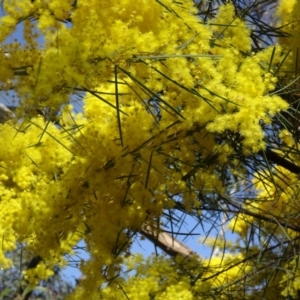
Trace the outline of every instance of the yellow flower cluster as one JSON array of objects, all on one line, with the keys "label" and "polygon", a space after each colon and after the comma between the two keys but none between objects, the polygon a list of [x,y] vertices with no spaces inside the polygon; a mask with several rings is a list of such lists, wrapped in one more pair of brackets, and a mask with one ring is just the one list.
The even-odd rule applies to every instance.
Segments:
[{"label": "yellow flower cluster", "polygon": [[31,285],[36,286],[41,280],[45,280],[54,274],[54,272],[51,268],[47,267],[44,263],[40,262],[35,268],[29,269],[25,271],[23,271],[24,277]]},{"label": "yellow flower cluster", "polygon": [[[256,54],[250,53],[250,33],[243,21],[236,17],[232,5],[223,6],[216,18],[206,25],[200,24],[192,1],[184,0],[180,2],[145,0],[141,2],[133,1],[84,0],[78,1],[5,1],[6,15],[0,21],[0,39],[4,41],[21,19],[26,19],[24,30],[25,47],[16,42],[4,48],[10,52],[12,60],[0,53],[0,88],[8,91],[12,86],[20,99],[19,120],[0,126],[0,144],[10,146],[0,148],[0,235],[3,241],[0,251],[0,266],[8,267],[9,262],[5,257],[6,251],[12,250],[17,242],[23,243],[27,250],[41,256],[47,265],[64,264],[63,255],[70,252],[80,239],[84,239],[91,259],[80,267],[87,276],[74,298],[81,299],[96,297],[96,287],[119,274],[123,256],[130,246],[132,235],[139,230],[145,221],[151,223],[161,218],[163,209],[174,207],[174,200],[181,199],[187,210],[196,210],[200,207],[199,192],[224,191],[224,186],[215,169],[219,162],[226,163],[233,151],[225,133],[230,131],[241,135],[244,154],[264,149],[263,132],[259,123],[261,119],[267,124],[276,112],[288,107],[280,97],[269,95],[276,81],[273,71],[284,56],[281,51],[271,48]],[[170,299],[180,294],[183,299],[193,299],[185,280],[164,289],[160,299]],[[59,117],[59,127],[40,117],[32,117],[45,108],[58,110],[64,106]],[[85,92],[83,112],[76,114],[68,103],[75,92]],[[28,278],[44,278],[41,271],[30,271]],[[43,50],[38,46],[37,39],[42,32],[44,41]],[[144,297],[146,293],[134,290],[131,297]],[[13,77],[22,66],[26,67],[23,76]],[[28,16],[36,17],[36,23],[28,24]],[[151,288],[151,281],[143,279],[143,285]],[[215,134],[224,139],[221,144],[216,141]]]},{"label": "yellow flower cluster", "polygon": [[[214,257],[209,260],[199,260],[199,257],[192,257],[186,258],[178,257],[174,260],[161,257],[152,256],[144,259],[139,255],[126,259],[125,263],[127,271],[131,271],[125,281],[125,278],[117,278],[118,285],[105,287],[102,291],[101,295],[102,299],[128,299],[137,300],[146,297],[152,297],[156,299],[181,299],[185,300],[208,299],[215,299],[218,289],[223,286],[228,285],[231,287],[230,296],[225,294],[222,296],[218,295],[219,299],[230,299],[230,297],[239,296],[243,293],[243,282],[238,279],[250,273],[253,267],[249,265],[245,267],[241,268],[241,264],[244,258],[244,255],[237,255],[225,254],[224,257]],[[188,272],[181,272],[182,268]],[[96,292],[94,296],[96,300]],[[200,279],[199,274],[202,275]]]},{"label": "yellow flower cluster", "polygon": [[[253,183],[258,194],[255,200],[249,200],[243,205],[248,211],[264,218],[269,218],[270,222],[253,216],[241,213],[230,221],[229,228],[238,234],[245,242],[253,228],[260,228],[260,242],[265,244],[266,248],[270,243],[271,236],[282,241],[286,239],[293,240],[298,238],[298,230],[300,222],[299,213],[300,209],[299,198],[299,193],[300,187],[299,180],[299,176],[280,166],[276,166],[276,168],[271,170],[255,174],[255,178]],[[284,259],[280,264],[280,268],[275,278],[271,278],[272,286],[276,286],[276,289],[268,289],[268,296],[272,298],[279,294],[285,297],[296,297],[299,289],[299,271],[297,258],[292,258],[286,261]],[[276,151],[288,161],[292,161],[296,165],[300,165],[300,160],[299,155],[295,154],[290,150],[298,146],[290,133],[286,130],[282,130],[280,137],[283,144],[281,148]],[[292,243],[285,248],[286,253],[294,253],[294,246]],[[269,252],[264,255],[270,254],[270,260],[274,259],[274,253]],[[297,229],[295,231],[292,226]]]},{"label": "yellow flower cluster", "polygon": [[286,34],[286,37],[280,37],[279,41],[281,45],[285,46],[285,47],[292,52],[289,56],[287,61],[284,66],[283,70],[288,74],[292,74],[293,78],[299,76],[299,70],[295,69],[295,66],[299,66],[299,61],[300,63],[298,51],[299,45],[299,40],[300,20],[299,15],[300,9],[300,5],[299,1],[294,0],[288,1],[290,0],[280,0],[277,10],[277,14],[280,19],[279,26],[283,29]]},{"label": "yellow flower cluster", "polygon": [[[149,256],[145,261],[141,255],[136,255],[138,256],[128,258],[125,262],[126,268],[135,273],[127,278],[117,278],[118,285],[114,286],[109,286],[103,289],[101,296],[105,299],[111,299],[112,295],[114,295],[115,299],[130,299],[135,300],[143,298],[155,297],[155,299],[175,299],[191,300],[195,299],[191,287],[189,277],[178,273],[179,264],[173,263],[175,262],[164,257]],[[198,268],[200,270],[200,264]]]},{"label": "yellow flower cluster", "polygon": [[[259,215],[262,214],[262,215],[271,219],[275,218],[289,224],[299,226],[300,222],[299,213],[300,207],[298,197],[300,187],[299,180],[299,176],[280,166],[276,166],[276,170],[273,170],[274,174],[269,171],[266,171],[256,174],[253,183],[258,194],[255,201],[249,201],[243,206],[250,211]],[[300,161],[299,155],[291,153],[287,156],[285,154],[295,147],[295,142],[291,135],[287,130],[283,130],[280,135],[283,145],[280,150],[276,150],[280,156],[284,155],[286,160],[293,161],[294,164],[299,165]],[[240,214],[231,220],[230,224],[230,228],[241,235],[242,237],[246,237],[249,226],[255,222],[255,218],[244,214]],[[288,232],[290,237],[296,236],[296,233],[279,227],[276,232],[284,236]],[[276,224],[271,225],[267,221],[268,227],[268,232],[279,226]],[[263,221],[259,221],[261,225],[265,223]]]}]

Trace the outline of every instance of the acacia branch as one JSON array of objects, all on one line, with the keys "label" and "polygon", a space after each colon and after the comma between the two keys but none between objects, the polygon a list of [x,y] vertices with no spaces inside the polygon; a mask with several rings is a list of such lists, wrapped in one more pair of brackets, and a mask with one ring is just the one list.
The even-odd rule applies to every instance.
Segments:
[{"label": "acacia branch", "polygon": [[[268,147],[267,147],[264,152],[266,158],[270,161],[278,165],[283,167],[291,172],[295,174],[300,174],[300,166],[299,166],[288,160],[278,154],[274,152]],[[262,156],[264,156],[263,153]]]},{"label": "acacia branch", "polygon": [[171,235],[166,232],[162,231],[158,231],[157,228],[154,228],[147,224],[143,224],[139,232],[143,235],[155,245],[169,255],[173,257],[180,255],[187,257],[194,255],[198,255],[198,254],[181,242],[179,241]]}]

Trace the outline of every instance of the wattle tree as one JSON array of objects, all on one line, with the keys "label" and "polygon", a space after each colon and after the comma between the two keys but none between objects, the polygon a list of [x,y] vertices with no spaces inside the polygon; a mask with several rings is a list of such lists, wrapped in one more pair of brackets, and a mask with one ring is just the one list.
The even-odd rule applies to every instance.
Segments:
[{"label": "wattle tree", "polygon": [[[300,285],[298,265],[300,221],[299,188],[300,161],[299,138],[299,22],[300,2],[290,0],[278,1],[276,8],[272,6],[273,1],[221,1],[161,0],[132,1],[66,0],[3,0],[3,15],[0,20],[0,90],[15,100],[1,107],[0,144],[0,267],[7,270],[13,267],[10,253],[21,247],[23,252],[35,257],[35,265],[22,271],[23,280],[32,287],[53,276],[55,268],[64,268],[79,242],[83,240],[90,258],[77,264],[84,276],[69,299],[220,299],[297,299]],[[195,249],[190,249],[175,238],[182,224],[176,212],[193,217],[202,225],[234,232],[233,239],[208,234],[202,242],[215,249],[207,260]],[[132,244],[141,234],[166,253],[147,257],[131,253]],[[20,39],[8,39],[20,25],[23,31]]]}]

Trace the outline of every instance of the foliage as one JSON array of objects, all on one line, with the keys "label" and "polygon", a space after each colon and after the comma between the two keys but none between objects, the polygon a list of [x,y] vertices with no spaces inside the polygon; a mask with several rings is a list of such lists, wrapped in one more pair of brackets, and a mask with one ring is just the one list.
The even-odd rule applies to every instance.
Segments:
[{"label": "foliage", "polygon": [[[23,272],[24,279],[34,285],[52,276],[55,267],[65,267],[68,263],[66,257],[74,254],[74,247],[83,239],[91,259],[79,263],[85,278],[68,298],[73,299],[176,299],[252,299],[297,298],[299,289],[298,268],[299,240],[299,179],[298,46],[299,2],[282,0],[275,11],[271,1],[199,1],[145,0],[141,2],[126,0],[117,2],[90,0],[73,1],[3,0],[3,17],[0,21],[0,39],[2,43],[0,85],[2,92],[13,90],[19,101],[15,117],[0,126],[0,145],[10,145],[0,148],[0,234],[2,238],[0,261],[2,268],[12,268],[12,261],[8,254],[21,244],[25,252],[41,258],[35,268],[29,268]],[[162,255],[144,259],[130,254],[131,244],[142,233],[149,238],[149,227],[155,244],[168,223],[173,237],[182,224],[177,219],[177,212],[192,216],[202,225],[211,220],[215,229],[223,217],[239,238],[231,244],[223,238],[205,240],[216,250],[209,259],[180,254],[174,250],[170,257]],[[23,37],[10,43],[6,40],[19,24],[23,25]],[[77,112],[77,99],[83,99],[83,107]]]},{"label": "foliage", "polygon": [[23,270],[30,269],[36,267],[38,263],[41,259],[37,257],[31,257],[22,252],[22,248],[18,247],[16,251],[9,253],[9,257],[13,260],[14,265],[11,269],[0,270],[0,299],[6,300],[13,299],[57,299],[55,300],[63,299],[71,292],[75,289],[73,286],[63,278],[58,268],[54,268],[53,276],[50,277],[40,282],[38,286],[31,286],[21,275]]}]

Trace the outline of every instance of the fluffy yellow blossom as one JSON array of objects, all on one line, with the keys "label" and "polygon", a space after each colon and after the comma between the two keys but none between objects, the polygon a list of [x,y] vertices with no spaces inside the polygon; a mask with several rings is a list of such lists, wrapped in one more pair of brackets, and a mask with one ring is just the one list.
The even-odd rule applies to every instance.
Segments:
[{"label": "fluffy yellow blossom", "polygon": [[45,265],[43,262],[40,262],[35,268],[26,270],[27,271],[23,271],[24,277],[30,284],[35,286],[36,285],[38,284],[40,280],[44,280],[48,278],[52,275],[54,274],[53,270]]},{"label": "fluffy yellow blossom", "polygon": [[[0,53],[0,84],[3,91],[14,89],[20,105],[15,120],[0,125],[0,174],[0,233],[2,240],[0,251],[0,266],[6,268],[10,265],[5,253],[14,250],[17,243],[21,243],[27,251],[44,259],[36,268],[25,272],[25,277],[33,284],[52,275],[49,268],[56,265],[65,265],[64,255],[73,255],[73,248],[82,239],[85,243],[91,260],[81,263],[80,268],[87,278],[77,289],[73,299],[99,299],[99,286],[107,300],[115,293],[117,299],[139,299],[157,295],[157,299],[199,299],[199,292],[231,282],[248,272],[247,268],[240,272],[237,266],[227,270],[219,257],[212,261],[223,275],[206,283],[196,278],[204,265],[211,274],[208,264],[195,263],[190,269],[196,268],[192,275],[179,274],[178,262],[149,260],[144,266],[138,266],[139,261],[129,264],[135,266],[137,274],[126,281],[128,285],[122,290],[119,283],[125,282],[119,277],[134,236],[146,222],[155,224],[162,218],[164,210],[172,208],[179,202],[190,212],[199,212],[201,195],[224,191],[223,171],[228,167],[242,168],[231,156],[236,152],[231,143],[237,137],[244,154],[256,153],[265,149],[264,133],[259,121],[269,123],[277,112],[288,108],[287,102],[272,93],[276,84],[275,67],[283,61],[285,53],[280,47],[271,47],[256,54],[250,53],[251,45],[250,31],[243,20],[235,15],[233,4],[223,5],[216,16],[205,24],[200,22],[193,1],[154,0],[134,1],[83,0],[77,1],[5,1],[5,14],[0,20],[0,40],[4,41],[20,21],[26,20],[23,32],[24,44],[15,41],[4,46],[12,59]],[[237,217],[235,230],[242,234],[248,229]],[[244,258],[227,255],[225,260],[229,265]],[[287,201],[283,196],[277,205],[281,209]],[[144,267],[150,276],[144,277]],[[266,203],[266,209],[275,204]],[[43,44],[38,40],[42,35]]]}]

